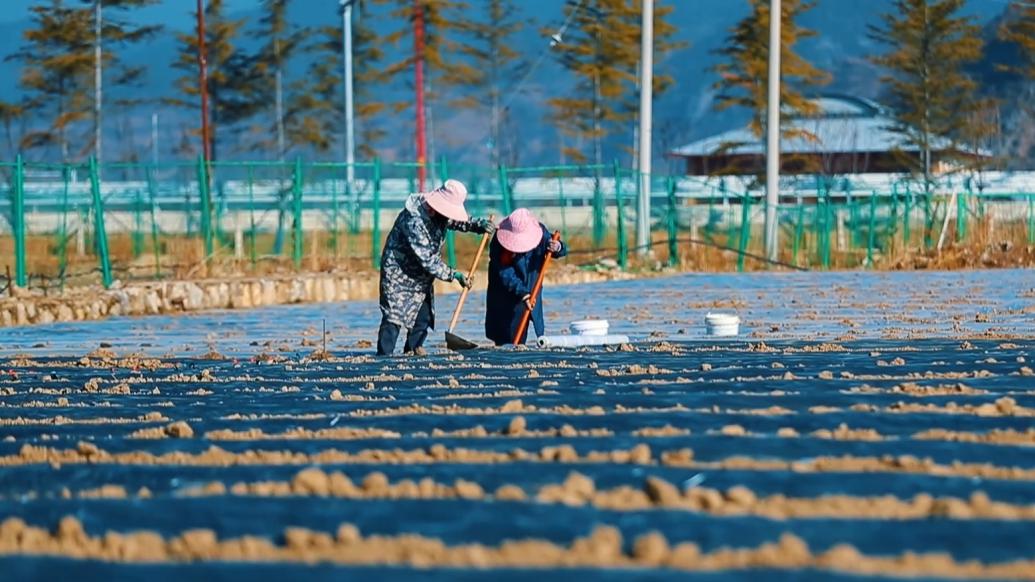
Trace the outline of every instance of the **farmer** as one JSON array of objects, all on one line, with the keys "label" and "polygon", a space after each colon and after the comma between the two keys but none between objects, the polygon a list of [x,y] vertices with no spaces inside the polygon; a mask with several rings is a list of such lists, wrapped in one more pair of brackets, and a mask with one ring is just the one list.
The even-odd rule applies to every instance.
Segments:
[{"label": "farmer", "polygon": [[447,229],[468,232],[492,234],[496,226],[488,219],[471,220],[464,206],[467,190],[462,182],[448,179],[444,185],[430,192],[413,194],[407,200],[386,240],[381,259],[380,290],[380,305],[382,317],[378,335],[377,355],[390,355],[394,352],[399,334],[403,327],[408,331],[403,353],[425,354],[422,346],[430,328],[434,328],[433,285],[435,279],[458,282],[463,287],[470,288],[471,283],[464,274],[449,267],[441,258],[441,249]]},{"label": "farmer", "polygon": [[[531,293],[549,250],[556,259],[567,255],[567,248],[561,241],[552,241],[548,229],[527,209],[519,208],[501,222],[490,245],[490,258],[485,327],[486,336],[498,346],[513,343],[519,325],[524,313],[532,303]],[[541,291],[535,299],[531,320],[537,336],[545,334]],[[527,328],[518,342],[523,344],[527,337]]]}]

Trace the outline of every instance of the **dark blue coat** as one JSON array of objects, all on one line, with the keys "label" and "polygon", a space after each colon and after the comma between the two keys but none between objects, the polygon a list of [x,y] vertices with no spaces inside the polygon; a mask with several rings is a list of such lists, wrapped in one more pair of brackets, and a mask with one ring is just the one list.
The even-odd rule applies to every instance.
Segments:
[{"label": "dark blue coat", "polygon": [[[515,254],[507,252],[494,236],[490,245],[490,256],[485,325],[486,336],[497,345],[511,344],[526,308],[522,298],[531,293],[543,264],[551,236],[545,225],[541,225],[543,234],[539,246],[525,253]],[[543,304],[541,291],[536,301],[531,320],[530,327],[534,326],[537,337],[544,335]],[[567,253],[567,248],[562,241],[562,249],[553,258],[563,258]],[[504,265],[504,258],[507,254],[512,255],[508,263]],[[524,335],[520,340],[521,344],[527,340],[527,328]]]}]

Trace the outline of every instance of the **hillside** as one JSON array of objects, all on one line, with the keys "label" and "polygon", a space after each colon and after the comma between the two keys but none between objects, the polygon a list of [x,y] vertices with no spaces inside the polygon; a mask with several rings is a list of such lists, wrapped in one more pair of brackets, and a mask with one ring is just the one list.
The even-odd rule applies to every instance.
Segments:
[{"label": "hillside", "polygon": [[[677,83],[655,103],[658,150],[723,130],[742,121],[743,112],[717,114],[712,111],[712,76],[705,71],[714,61],[713,51],[720,46],[728,28],[747,12],[747,2],[726,0],[677,1],[673,20],[690,47],[656,64],[658,72],[672,75]],[[872,98],[881,96],[876,71],[863,58],[876,49],[866,37],[866,30],[890,4],[890,0],[822,0],[803,23],[820,34],[803,45],[802,52],[835,75],[829,90]],[[544,98],[566,90],[566,74],[546,55],[541,65],[526,81],[523,92],[514,99],[514,114],[521,128],[522,162],[533,163],[558,160],[557,137],[545,119]],[[143,51],[125,57],[131,63],[148,65],[147,79],[136,95],[154,99],[166,94],[178,73],[164,64],[172,61],[176,50],[175,32],[191,29],[192,23],[186,4],[167,2],[141,13],[142,20],[165,23],[167,29]],[[438,153],[479,163],[483,157],[481,142],[486,134],[486,122],[481,116],[440,107],[434,110],[435,145]],[[193,123],[193,113],[171,110],[156,104],[108,116],[111,121],[133,129],[132,143],[148,145],[148,126],[152,110],[160,113],[163,145],[177,141],[184,125]],[[548,49],[539,28],[556,28],[562,20],[562,4],[554,0],[528,0],[520,4],[530,24],[516,43],[533,62]],[[291,19],[303,26],[318,26],[338,22],[337,2],[295,2]],[[0,21],[0,56],[15,52],[27,19]],[[1003,3],[997,0],[971,0],[968,10],[986,24],[1003,12]],[[412,158],[407,139],[382,146],[386,158]],[[391,119],[387,125],[390,135],[409,135],[409,114]],[[402,85],[380,89],[381,98],[403,97],[408,89]],[[0,77],[17,79],[17,63],[0,62]],[[370,22],[381,31],[399,26],[376,13]],[[17,88],[6,83],[2,99],[17,99]],[[253,8],[237,12],[234,16],[257,20],[257,13]],[[295,76],[304,71],[305,63],[296,63],[288,75]],[[27,5],[30,0],[7,0],[13,9]],[[1005,83],[988,70],[986,78],[991,83]],[[238,0],[229,5],[247,8],[254,3]],[[629,135],[617,140],[622,144],[632,144],[631,127]],[[611,153],[619,151],[617,142],[610,147]],[[245,49],[256,41],[248,40]]]}]

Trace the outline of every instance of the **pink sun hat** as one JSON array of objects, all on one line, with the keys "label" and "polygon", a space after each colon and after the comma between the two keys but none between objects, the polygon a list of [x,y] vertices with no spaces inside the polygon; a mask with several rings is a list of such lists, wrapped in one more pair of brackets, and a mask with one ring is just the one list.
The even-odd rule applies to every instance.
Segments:
[{"label": "pink sun hat", "polygon": [[503,220],[499,225],[497,231],[497,237],[501,245],[506,249],[515,253],[524,253],[530,251],[540,244],[543,234],[541,224],[532,212],[524,208],[519,208]]},{"label": "pink sun hat", "polygon": [[442,186],[430,192],[423,194],[424,201],[435,211],[452,220],[466,223],[469,219],[469,215],[464,206],[467,195],[467,190],[464,184],[457,180],[449,179]]}]

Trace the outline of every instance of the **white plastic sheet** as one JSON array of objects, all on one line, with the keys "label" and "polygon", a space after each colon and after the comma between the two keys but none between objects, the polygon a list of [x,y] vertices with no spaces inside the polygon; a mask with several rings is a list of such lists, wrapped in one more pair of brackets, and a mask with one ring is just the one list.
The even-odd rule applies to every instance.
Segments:
[{"label": "white plastic sheet", "polygon": [[592,346],[616,344],[628,343],[630,341],[628,336],[624,335],[604,335],[600,336],[586,335],[572,335],[568,336],[544,336],[537,339],[537,344],[540,348],[563,347],[573,347]]}]

